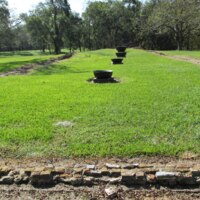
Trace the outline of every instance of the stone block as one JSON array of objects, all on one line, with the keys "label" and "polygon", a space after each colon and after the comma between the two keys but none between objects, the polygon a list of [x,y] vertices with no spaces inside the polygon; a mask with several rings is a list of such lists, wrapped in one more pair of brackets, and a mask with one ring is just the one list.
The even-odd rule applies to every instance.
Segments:
[{"label": "stone block", "polygon": [[110,176],[113,177],[117,177],[121,176],[121,169],[113,169],[111,170],[110,171]]},{"label": "stone block", "polygon": [[73,174],[83,174],[83,168],[74,168],[73,170]]},{"label": "stone block", "polygon": [[155,174],[147,174],[147,182],[151,184],[155,184],[157,180]]},{"label": "stone block", "polygon": [[168,172],[176,172],[177,171],[176,166],[175,164],[168,164],[161,170]]},{"label": "stone block", "polygon": [[117,189],[115,188],[109,187],[111,188],[107,188],[106,187],[105,192],[106,197],[112,199],[117,197]]},{"label": "stone block", "polygon": [[6,166],[1,166],[0,169],[0,176],[4,176],[8,175],[8,174],[12,169],[10,167]]},{"label": "stone block", "polygon": [[153,168],[142,168],[141,170],[147,174],[155,174],[157,171],[157,169]]},{"label": "stone block", "polygon": [[141,163],[140,165],[139,163],[139,168],[153,168],[155,166],[153,164],[149,164]]},{"label": "stone block", "polygon": [[139,164],[137,163],[133,163],[135,164],[127,164],[122,166],[123,169],[134,169],[139,167]]},{"label": "stone block", "polygon": [[194,182],[198,185],[200,185],[200,177],[195,177],[196,181]]},{"label": "stone block", "polygon": [[[25,168],[24,171],[25,174],[29,176],[31,175],[31,174],[34,170],[34,168]],[[22,171],[22,170],[21,169],[21,171]]]},{"label": "stone block", "polygon": [[53,183],[53,176],[51,172],[49,171],[42,171],[41,173],[39,172],[32,172],[30,178],[30,183],[33,185],[39,185],[37,186],[44,185],[52,185]]},{"label": "stone block", "polygon": [[102,176],[110,176],[110,171],[105,167],[101,168],[100,170],[102,174]]},{"label": "stone block", "polygon": [[182,163],[178,163],[176,166],[177,171],[181,172],[182,173],[186,173],[190,171],[190,167],[192,167],[188,164]]},{"label": "stone block", "polygon": [[178,173],[172,172],[158,171],[160,172],[156,172],[156,177],[158,181],[161,180],[175,179],[177,174]]},{"label": "stone block", "polygon": [[118,178],[110,178],[109,181],[110,184],[120,184],[122,179],[121,177],[116,177]]},{"label": "stone block", "polygon": [[121,178],[122,183],[126,184],[127,185],[131,185],[135,184],[136,176],[135,178],[136,174],[136,171],[134,170],[122,170],[121,172],[122,180]]},{"label": "stone block", "polygon": [[156,178],[159,183],[163,185],[168,185],[172,186],[176,184],[177,180],[178,179],[176,179],[179,174],[180,173],[175,172],[171,172],[159,171],[160,172],[156,172]]},{"label": "stone block", "polygon": [[138,171],[137,173],[136,171],[135,178],[135,184],[141,185],[146,184],[146,176],[144,172],[142,171]]},{"label": "stone block", "polygon": [[196,176],[200,176],[200,165],[194,165],[196,166],[192,167],[190,171],[191,171],[193,176],[196,177]]},{"label": "stone block", "polygon": [[106,163],[106,165],[105,166],[109,169],[120,169],[120,165],[112,164]]},{"label": "stone block", "polygon": [[55,174],[64,174],[65,172],[65,168],[63,167],[55,167],[53,171],[52,169],[52,173]]},{"label": "stone block", "polygon": [[83,177],[81,176],[75,176],[70,179],[71,180],[71,184],[74,186],[82,186],[84,183]]},{"label": "stone block", "polygon": [[84,170],[84,175],[88,176],[97,177],[102,177],[102,175],[101,171],[95,170],[86,170],[85,172]]},{"label": "stone block", "polygon": [[34,172],[41,172],[45,170],[45,167],[36,167],[35,169],[34,167]]},{"label": "stone block", "polygon": [[86,165],[86,167],[84,168],[91,170],[95,170],[96,168],[96,166],[94,165]]},{"label": "stone block", "polygon": [[43,169],[46,171],[50,170],[53,171],[55,169],[53,165],[51,164],[50,164]]},{"label": "stone block", "polygon": [[189,186],[192,185],[196,185],[196,181],[194,177],[193,177],[191,173],[183,173],[185,174],[181,174],[178,178],[177,176],[177,183],[180,185],[188,186],[189,184]]},{"label": "stone block", "polygon": [[0,180],[0,184],[3,184],[8,185],[13,184],[14,180],[14,177],[10,176],[3,176]]},{"label": "stone block", "polygon": [[84,177],[83,182],[83,184],[87,186],[91,186],[95,183],[95,179],[92,177]]}]

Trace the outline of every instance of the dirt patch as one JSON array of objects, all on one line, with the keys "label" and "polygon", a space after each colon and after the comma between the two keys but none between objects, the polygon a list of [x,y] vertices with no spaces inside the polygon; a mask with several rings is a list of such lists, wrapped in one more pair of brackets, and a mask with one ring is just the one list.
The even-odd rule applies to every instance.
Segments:
[{"label": "dirt patch", "polygon": [[23,75],[27,74],[33,69],[40,67],[44,67],[60,61],[62,60],[71,58],[73,55],[71,52],[70,54],[66,54],[62,56],[56,58],[52,58],[48,60],[39,62],[37,63],[24,65],[22,66],[7,72],[1,73],[0,72],[0,77],[3,77],[13,75]]},{"label": "dirt patch", "polygon": [[175,56],[171,55],[168,55],[161,52],[155,51],[148,51],[154,54],[166,57],[172,59],[181,61],[185,61],[190,63],[200,65],[200,59],[196,58],[188,57],[189,56],[185,56],[173,55]]},{"label": "dirt patch", "polygon": [[6,158],[1,158],[0,161],[0,165],[7,165],[7,166],[16,168],[21,167],[28,167],[45,166],[49,164],[53,164],[56,166],[73,166],[78,163],[79,164],[93,164],[98,165],[101,167],[106,163],[119,163],[117,164],[124,163],[129,163],[150,164],[166,164],[171,163],[176,164],[181,162],[182,163],[193,165],[196,164],[200,164],[200,158],[198,157],[194,158],[188,157],[190,158],[179,158],[175,157],[159,156],[141,156],[139,157],[129,158],[123,157],[125,158],[119,158],[115,157],[109,158],[90,157],[84,158],[69,158],[67,159],[54,157],[52,158],[47,158],[27,157],[17,159],[11,158],[12,159]]},{"label": "dirt patch", "polygon": [[137,190],[124,187],[117,187],[117,195],[112,198],[107,198],[105,194],[105,187],[100,186],[90,187],[74,187],[60,184],[53,188],[47,189],[37,189],[29,185],[19,186],[14,185],[12,186],[0,186],[0,199],[3,200],[19,200],[17,199],[24,200],[28,199],[31,200],[35,199],[48,200],[55,200],[55,199],[59,200],[63,199],[70,200],[95,200],[112,199],[127,200],[131,199],[138,200],[175,200],[173,199],[180,200],[195,200],[200,199],[200,191],[182,190],[170,190],[162,188],[163,189],[146,189],[142,188]]},{"label": "dirt patch", "polygon": [[55,157],[51,158],[31,157],[26,157],[17,159],[11,158],[1,158],[0,161],[0,165],[4,165],[8,166],[12,168],[21,168],[30,167],[45,166],[49,164],[53,164],[55,166],[70,166],[72,167],[77,164],[81,165],[88,164],[92,164],[100,166],[98,167],[103,167],[105,163],[117,163],[115,164],[128,163],[149,164],[161,164],[165,165],[170,163],[171,164],[176,164],[181,163],[193,166],[193,165],[200,164],[200,158],[198,157],[182,157],[184,158],[161,156],[142,156],[138,157],[130,158],[123,157],[125,158],[119,158],[115,157],[109,158],[90,157],[82,158],[65,158],[67,159]]}]

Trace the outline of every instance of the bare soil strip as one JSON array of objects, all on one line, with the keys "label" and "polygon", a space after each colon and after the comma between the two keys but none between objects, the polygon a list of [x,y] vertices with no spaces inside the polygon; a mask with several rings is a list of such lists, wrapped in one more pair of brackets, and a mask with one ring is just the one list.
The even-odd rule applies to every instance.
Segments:
[{"label": "bare soil strip", "polygon": [[37,199],[40,200],[59,200],[63,199],[68,200],[102,200],[106,199],[131,200],[185,200],[196,200],[200,199],[200,193],[196,193],[192,191],[188,192],[189,191],[177,191],[161,188],[163,189],[148,189],[150,190],[144,189],[136,190],[124,187],[118,186],[115,189],[117,192],[115,196],[110,197],[106,196],[105,191],[106,188],[109,188],[109,186],[105,186],[85,187],[77,187],[75,188],[71,186],[66,186],[61,184],[54,188],[46,189],[37,189],[32,187],[28,185],[20,186],[0,186],[0,199],[3,200],[28,200],[26,199],[33,200]]},{"label": "bare soil strip", "polygon": [[200,65],[200,59],[196,58],[194,58],[186,56],[182,56],[174,55],[176,56],[170,55],[164,54],[164,53],[156,51],[148,51],[157,55],[158,55],[172,59],[181,61],[185,61],[193,64]]},{"label": "bare soil strip", "polygon": [[77,158],[67,158],[69,159],[55,157],[49,158],[25,157],[17,159],[13,158],[0,158],[0,166],[5,165],[6,165],[12,168],[24,168],[41,166],[45,166],[49,164],[53,164],[55,166],[69,166],[67,165],[73,166],[77,164],[89,164],[98,165],[102,167],[105,163],[114,163],[123,164],[127,163],[150,164],[161,164],[166,165],[170,163],[172,164],[176,164],[180,163],[187,164],[192,166],[195,165],[200,164],[200,158],[197,154],[193,154],[189,152],[184,152],[180,157],[160,156],[141,156],[130,158],[125,157],[123,158],[112,157],[104,158],[95,157]]},{"label": "bare soil strip", "polygon": [[73,55],[71,52],[70,54],[66,54],[62,56],[56,58],[52,58],[48,60],[39,62],[38,63],[28,64],[17,68],[7,72],[0,73],[0,77],[3,77],[13,75],[23,75],[27,74],[33,69],[40,67],[44,67],[60,61],[62,61],[62,60],[71,58]]}]

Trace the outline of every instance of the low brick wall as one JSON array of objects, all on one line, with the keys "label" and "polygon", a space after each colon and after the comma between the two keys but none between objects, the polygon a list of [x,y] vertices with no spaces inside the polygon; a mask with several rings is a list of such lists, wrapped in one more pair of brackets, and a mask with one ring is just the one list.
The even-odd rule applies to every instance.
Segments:
[{"label": "low brick wall", "polygon": [[47,164],[46,166],[29,168],[21,167],[16,168],[7,166],[0,166],[0,184],[31,184],[35,186],[46,186],[55,185],[61,183],[76,186],[89,186],[103,184],[107,184],[133,186],[146,186],[150,185],[173,186],[200,186],[200,164],[190,165],[186,163],[172,164],[148,164],[126,163],[106,163],[100,166],[98,165],[92,165],[87,163],[85,164],[76,164],[71,167],[63,165],[64,166],[55,166],[52,164]]}]

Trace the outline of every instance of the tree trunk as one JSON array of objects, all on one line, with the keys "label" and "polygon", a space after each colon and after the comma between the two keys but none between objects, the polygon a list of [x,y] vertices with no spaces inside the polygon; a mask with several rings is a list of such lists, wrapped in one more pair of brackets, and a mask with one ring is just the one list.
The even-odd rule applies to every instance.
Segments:
[{"label": "tree trunk", "polygon": [[61,52],[60,42],[58,38],[55,38],[54,41],[54,46],[55,52],[56,54],[60,54]]},{"label": "tree trunk", "polygon": [[177,42],[177,50],[183,50],[183,38],[179,35],[181,34],[177,34],[176,40]]}]

